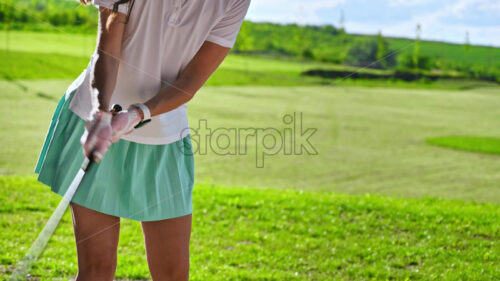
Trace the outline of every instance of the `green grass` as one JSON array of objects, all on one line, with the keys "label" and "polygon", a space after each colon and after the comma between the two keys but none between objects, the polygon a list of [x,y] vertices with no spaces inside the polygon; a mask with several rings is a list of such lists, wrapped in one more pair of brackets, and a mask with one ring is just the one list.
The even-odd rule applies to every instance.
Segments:
[{"label": "green grass", "polygon": [[[194,190],[194,216],[191,249],[191,280],[493,280],[500,277],[500,224],[500,206],[431,199],[412,200],[387,198],[373,195],[347,196],[324,192],[279,191],[270,189],[224,188],[208,185],[196,185]],[[0,270],[6,272],[22,256],[43,226],[60,199],[32,177],[0,176]],[[55,277],[67,277],[76,275],[76,255],[70,213],[67,212],[32,273],[41,280],[51,280]],[[139,223],[123,219],[119,248],[117,278],[141,279],[149,277]]]},{"label": "green grass", "polygon": [[60,54],[74,56],[85,57],[88,59],[94,50],[96,45],[96,35],[92,34],[75,34],[63,32],[43,32],[21,31],[12,31],[8,32],[4,31],[0,31],[0,48],[3,51],[13,51],[28,52],[50,54]]},{"label": "green grass", "polygon": [[[226,60],[221,67],[210,79],[206,85],[246,85],[250,84],[257,85],[309,85],[322,83],[327,80],[315,77],[304,77],[300,75],[300,72],[307,67],[313,67],[320,64],[314,63],[304,63],[299,61],[291,62],[247,56],[230,55]],[[19,79],[69,79],[77,77],[87,66],[89,62],[89,57],[67,54],[36,52],[31,52],[14,50],[8,51],[0,50],[0,79],[14,80]]]},{"label": "green grass", "polygon": [[494,82],[468,79],[440,79],[433,81],[426,79],[422,79],[414,81],[407,81],[392,79],[341,79],[337,78],[330,82],[334,85],[345,86],[370,87],[376,87],[380,88],[385,87],[389,88],[412,89],[458,90],[465,90],[488,87],[497,87],[500,85]]},{"label": "green grass", "polygon": [[[312,85],[336,85],[372,87],[425,88],[442,89],[465,89],[488,86],[499,86],[495,83],[480,81],[455,80],[421,81],[407,82],[390,79],[330,79],[300,75],[304,71],[312,69],[331,69],[354,72],[386,73],[387,71],[357,68],[343,65],[311,61],[306,61],[295,58],[287,57],[279,58],[271,56],[256,56],[231,53],[212,77],[207,81],[207,85],[217,86],[224,85],[254,85],[289,86]],[[12,31],[8,33],[0,30],[0,79],[19,79],[74,78],[86,67],[95,46],[95,35],[70,34],[62,32],[56,33],[40,33],[25,31]]]},{"label": "green grass", "polygon": [[[496,120],[500,120],[500,93],[498,88],[485,88],[461,91],[420,90],[410,89],[317,86],[297,87],[219,86],[203,88],[190,103],[188,112],[191,128],[197,128],[200,119],[205,119],[210,128],[275,128],[281,131],[290,127],[282,122],[284,114],[303,113],[303,128],[318,128],[311,140],[317,151],[318,155],[284,155],[283,151],[264,158],[264,168],[256,168],[256,139],[250,137],[247,154],[221,156],[209,149],[207,155],[195,154],[197,182],[228,186],[268,187],[335,191],[343,193],[362,194],[367,192],[393,196],[408,197],[429,196],[500,203],[500,163],[498,156],[445,149],[427,143],[426,139],[446,135],[500,137],[500,129]],[[13,81],[0,81],[0,101],[2,105],[0,129],[3,133],[0,137],[0,173],[31,175],[57,102],[72,80],[18,80]],[[231,147],[237,147],[233,137]]]},{"label": "green grass", "polygon": [[296,60],[286,60],[269,57],[263,57],[244,55],[231,54],[225,60],[220,67],[205,84],[214,86],[225,85],[260,85],[289,86],[323,84],[331,83],[334,81],[317,77],[310,77],[300,76],[301,72],[311,68],[326,67],[341,67],[339,65]]},{"label": "green grass", "polygon": [[429,138],[431,139],[426,140],[431,144],[455,149],[462,150],[494,154],[500,154],[500,138],[491,138],[468,136],[447,136],[443,137]]},{"label": "green grass", "polygon": [[50,54],[12,51],[8,52],[0,51],[0,75],[1,79],[13,80],[20,79],[50,79],[75,78],[86,68],[89,62],[89,58],[79,57],[61,54]]},{"label": "green grass", "polygon": [[[444,59],[451,62],[455,62],[473,64],[477,64],[485,66],[492,66],[498,63],[494,58],[500,56],[500,48],[496,47],[482,46],[471,46],[467,52],[462,44],[456,44],[432,41],[423,41],[422,40],[420,54],[430,56],[436,59]],[[398,38],[393,38],[389,39],[389,48],[396,49],[404,48],[410,45],[411,46],[403,51],[410,54],[413,50],[413,40]]]},{"label": "green grass", "polygon": [[[367,70],[333,64],[294,60],[286,60],[274,58],[231,54],[226,59],[221,66],[207,82],[206,85],[214,86],[229,85],[252,85],[289,86],[314,85],[336,85],[374,87],[422,88],[437,89],[465,89],[489,86],[499,86],[495,83],[480,81],[455,80],[421,81],[407,82],[395,80],[367,79],[330,79],[300,75],[304,70],[323,68],[365,72],[363,71],[382,72],[377,70]],[[78,76],[87,66],[89,62],[89,57],[60,53],[50,53],[12,50],[8,51],[0,51],[0,79],[12,80],[23,79],[72,79]]]}]

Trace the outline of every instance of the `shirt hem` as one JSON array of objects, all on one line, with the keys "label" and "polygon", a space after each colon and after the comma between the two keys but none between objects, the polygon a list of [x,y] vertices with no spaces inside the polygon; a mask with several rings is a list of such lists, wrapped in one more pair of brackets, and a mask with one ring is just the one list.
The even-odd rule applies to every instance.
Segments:
[{"label": "shirt hem", "polygon": [[213,35],[209,35],[205,40],[210,42],[215,43],[224,47],[231,48],[234,46],[234,42],[231,41],[221,37]]},{"label": "shirt hem", "polygon": [[172,143],[178,141],[182,139],[190,134],[190,129],[185,129],[187,130],[184,130],[178,135],[169,136],[165,137],[149,137],[133,135],[125,135],[120,138],[127,141],[128,141],[145,144],[154,145],[163,145]]},{"label": "shirt hem", "polygon": [[[93,0],[91,4],[98,8],[101,6],[107,8],[111,10],[113,9],[113,3],[109,3],[105,1],[101,0]],[[127,15],[128,13],[128,3],[124,3],[126,4],[122,4],[118,5],[118,9],[117,12]]]}]

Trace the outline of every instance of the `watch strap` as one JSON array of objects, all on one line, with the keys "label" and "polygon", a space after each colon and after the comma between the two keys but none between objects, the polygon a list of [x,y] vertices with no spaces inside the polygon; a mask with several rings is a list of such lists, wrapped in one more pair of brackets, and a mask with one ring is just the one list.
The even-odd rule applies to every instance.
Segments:
[{"label": "watch strap", "polygon": [[136,103],[131,105],[132,106],[138,107],[142,111],[144,116],[143,121],[145,121],[149,119],[151,119],[151,114],[149,109],[145,104],[141,103]]},{"label": "watch strap", "polygon": [[145,125],[146,124],[152,120],[150,119],[149,119],[139,122],[135,127],[134,125],[134,129],[137,129]]}]

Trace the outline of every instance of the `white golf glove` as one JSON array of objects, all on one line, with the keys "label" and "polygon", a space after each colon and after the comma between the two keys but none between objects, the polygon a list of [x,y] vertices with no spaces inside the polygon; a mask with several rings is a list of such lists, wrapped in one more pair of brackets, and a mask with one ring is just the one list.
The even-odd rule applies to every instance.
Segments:
[{"label": "white golf glove", "polygon": [[122,136],[127,134],[134,130],[134,127],[140,123],[142,119],[140,109],[134,106],[130,106],[127,110],[121,111],[116,114],[112,119],[111,123],[112,131],[111,142],[116,143]]},{"label": "white golf glove", "polygon": [[112,113],[104,111],[98,111],[93,114],[90,120],[87,120],[85,124],[85,131],[80,140],[80,142],[83,146],[84,155],[89,158],[93,157],[94,162],[100,162],[109,148],[111,144],[112,129],[111,125],[112,117]]}]

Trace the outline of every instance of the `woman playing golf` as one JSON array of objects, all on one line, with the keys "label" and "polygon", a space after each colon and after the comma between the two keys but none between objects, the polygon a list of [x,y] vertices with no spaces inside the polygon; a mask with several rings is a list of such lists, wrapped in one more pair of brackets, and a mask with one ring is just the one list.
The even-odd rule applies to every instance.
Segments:
[{"label": "woman playing golf", "polygon": [[[112,280],[116,269],[117,249],[121,217],[141,221],[143,230],[148,264],[153,280],[187,280],[189,269],[189,243],[191,230],[192,192],[194,181],[194,163],[187,117],[187,103],[221,63],[233,45],[249,5],[249,0],[138,0],[94,0],[93,4],[99,7],[99,22],[97,47],[87,68],[69,87],[57,106],[35,170],[39,175],[38,180],[50,186],[53,192],[64,195],[85,157],[93,158],[96,163],[89,168],[72,199],[71,207],[78,258],[78,280]],[[124,110],[117,113],[111,110],[114,104],[120,104]],[[84,5],[91,0],[80,0]]]}]

